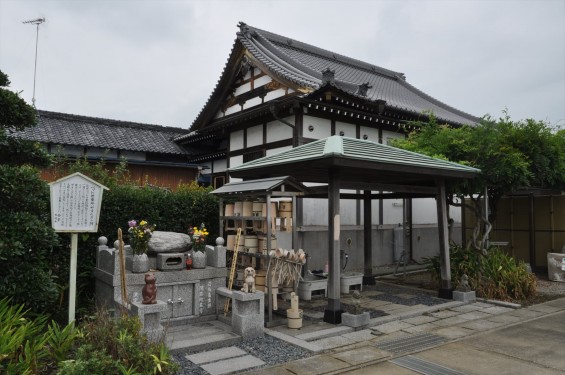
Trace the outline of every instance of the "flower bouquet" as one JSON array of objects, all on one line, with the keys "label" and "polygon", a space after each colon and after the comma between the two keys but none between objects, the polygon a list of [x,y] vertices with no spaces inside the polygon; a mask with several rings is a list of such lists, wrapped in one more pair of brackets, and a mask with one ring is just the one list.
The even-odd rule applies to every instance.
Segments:
[{"label": "flower bouquet", "polygon": [[200,251],[204,252],[205,250],[207,235],[208,237],[209,233],[205,227],[205,223],[202,223],[199,228],[195,227],[189,228],[189,234],[192,239],[192,249],[195,251]]},{"label": "flower bouquet", "polygon": [[132,248],[134,254],[138,255],[145,254],[148,249],[148,244],[156,225],[152,225],[143,219],[139,223],[135,220],[130,220],[128,223],[129,228],[128,231],[130,234],[130,244]]}]

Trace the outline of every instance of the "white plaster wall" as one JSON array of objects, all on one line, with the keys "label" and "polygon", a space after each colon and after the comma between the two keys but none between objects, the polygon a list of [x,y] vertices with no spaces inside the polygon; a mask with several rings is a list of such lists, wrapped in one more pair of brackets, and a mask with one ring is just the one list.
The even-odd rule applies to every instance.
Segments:
[{"label": "white plaster wall", "polygon": [[397,225],[403,223],[403,199],[387,199],[383,201],[383,213],[384,217],[383,218],[384,224],[392,224]]},{"label": "white plaster wall", "polygon": [[247,109],[258,105],[262,104],[262,100],[260,97],[256,97],[246,101],[244,104],[243,109]]},{"label": "white plaster wall", "polygon": [[257,88],[261,86],[263,86],[271,82],[272,80],[272,78],[270,76],[266,75],[259,78],[255,79],[254,83],[254,87]]},{"label": "white plaster wall", "polygon": [[239,130],[230,133],[230,151],[242,149],[244,144],[243,139],[244,130]]},{"label": "white plaster wall", "polygon": [[[331,136],[331,121],[327,119],[305,115],[304,114],[303,121],[303,136],[309,138],[318,139],[322,139]],[[309,130],[309,126],[314,126],[312,131]]]},{"label": "white plaster wall", "polygon": [[336,121],[336,134],[340,136],[340,132],[344,131],[344,137],[355,138],[356,138],[356,125],[353,124]]},{"label": "white plaster wall", "polygon": [[236,156],[230,157],[230,168],[232,168],[240,165],[243,164],[243,155],[240,155]]},{"label": "white plaster wall", "polygon": [[266,156],[268,156],[276,154],[281,152],[284,151],[288,150],[292,148],[292,146],[287,146],[283,147],[271,149],[266,150]]},{"label": "white plaster wall", "polygon": [[267,102],[274,99],[281,97],[285,95],[285,89],[277,89],[266,94],[264,101]]},{"label": "white plaster wall", "polygon": [[247,129],[247,147],[257,146],[262,144],[263,142],[263,125],[256,125],[258,126],[251,127]]},{"label": "white plaster wall", "polygon": [[[292,128],[278,121],[275,121],[267,123],[267,138],[266,136],[267,143],[274,142],[287,139],[292,138]],[[283,119],[290,123],[294,123],[294,117],[287,117]]]},{"label": "white plaster wall", "polygon": [[212,165],[213,173],[215,173],[224,172],[227,168],[227,159],[223,159],[219,160],[214,160]]},{"label": "white plaster wall", "polygon": [[243,78],[243,80],[247,80],[251,78],[251,74],[252,70],[250,69]]},{"label": "white plaster wall", "polygon": [[327,199],[303,198],[303,226],[321,226],[328,225],[328,206]]},{"label": "white plaster wall", "polygon": [[[356,204],[356,200],[348,199],[341,199],[340,202],[340,209],[341,225],[357,225],[356,218],[357,213]],[[327,200],[324,200],[324,202],[327,206]]]},{"label": "white plaster wall", "polygon": [[[432,198],[423,198],[421,199],[413,199],[413,224],[437,224],[437,207],[436,200]],[[461,223],[461,209],[458,207],[450,206],[449,209],[450,217],[457,223]]]},{"label": "white plaster wall", "polygon": [[236,88],[235,93],[234,91],[234,96],[238,96],[238,95],[242,94],[251,90],[251,85],[249,81],[248,83],[247,83]]},{"label": "white plaster wall", "polygon": [[238,104],[236,104],[226,109],[225,116],[241,111],[241,106]]},{"label": "white plaster wall", "polygon": [[375,128],[366,127],[361,125],[360,130],[360,139],[364,139],[364,135],[367,135],[367,140],[370,141],[377,143],[379,142],[379,130]]},{"label": "white plaster wall", "polygon": [[128,151],[121,151],[120,154],[121,156],[126,158],[127,160],[134,161],[144,161],[146,160],[146,156],[144,152]]}]

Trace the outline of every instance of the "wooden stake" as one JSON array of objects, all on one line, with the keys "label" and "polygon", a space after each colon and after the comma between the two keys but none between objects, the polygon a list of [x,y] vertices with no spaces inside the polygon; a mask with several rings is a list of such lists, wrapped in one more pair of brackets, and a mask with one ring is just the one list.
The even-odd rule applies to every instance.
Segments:
[{"label": "wooden stake", "polygon": [[120,265],[121,292],[122,302],[125,308],[129,302],[127,294],[126,276],[125,271],[125,262],[124,245],[122,232],[121,228],[118,228],[119,251]]}]

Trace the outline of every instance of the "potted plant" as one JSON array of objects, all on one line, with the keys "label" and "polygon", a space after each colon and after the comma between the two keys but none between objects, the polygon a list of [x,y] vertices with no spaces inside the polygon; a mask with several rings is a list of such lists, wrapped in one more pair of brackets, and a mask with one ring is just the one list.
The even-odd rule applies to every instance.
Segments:
[{"label": "potted plant", "polygon": [[203,222],[198,229],[198,227],[193,227],[189,229],[189,234],[192,239],[192,250],[194,251],[193,260],[193,268],[197,269],[206,267],[206,259],[205,252],[206,240],[209,233],[205,227]]},{"label": "potted plant", "polygon": [[133,252],[132,265],[132,272],[137,273],[143,273],[149,271],[149,261],[147,256],[148,244],[156,225],[149,224],[145,219],[138,222],[135,220],[131,220],[128,222],[130,237],[130,243]]}]

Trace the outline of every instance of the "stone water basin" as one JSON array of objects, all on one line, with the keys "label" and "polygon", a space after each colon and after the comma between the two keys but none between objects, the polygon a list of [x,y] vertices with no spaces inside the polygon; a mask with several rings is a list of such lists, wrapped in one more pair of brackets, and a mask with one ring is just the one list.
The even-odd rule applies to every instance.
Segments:
[{"label": "stone water basin", "polygon": [[324,291],[324,297],[327,297],[327,278],[311,275],[306,275],[302,281],[301,279],[298,285],[298,294],[300,299],[303,300],[310,301],[312,298],[312,292],[319,291]]}]

